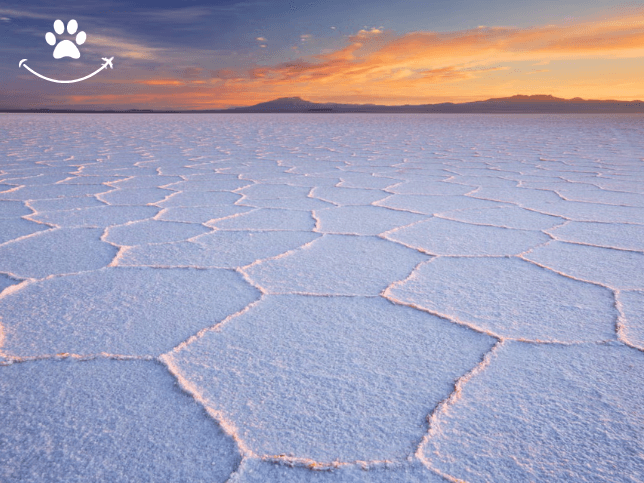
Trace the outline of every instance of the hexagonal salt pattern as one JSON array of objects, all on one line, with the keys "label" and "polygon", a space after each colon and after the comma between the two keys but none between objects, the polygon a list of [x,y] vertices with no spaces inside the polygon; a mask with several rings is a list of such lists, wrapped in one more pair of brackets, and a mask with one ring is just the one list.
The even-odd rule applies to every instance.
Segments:
[{"label": "hexagonal salt pattern", "polygon": [[598,246],[599,247],[638,251],[644,251],[644,225],[637,225],[631,224],[580,222],[572,221],[547,231],[558,240],[574,243]]},{"label": "hexagonal salt pattern", "polygon": [[171,221],[187,223],[205,223],[209,221],[230,217],[239,214],[248,212],[253,209],[249,207],[224,205],[225,206],[208,206],[186,207],[170,207],[163,210],[159,215],[157,219],[165,221]]},{"label": "hexagonal salt pattern", "polygon": [[105,353],[135,355],[156,355],[170,349],[204,328],[214,325],[257,299],[259,293],[243,281],[240,275],[231,271],[182,269],[109,268],[102,270],[56,278],[33,283],[0,299],[0,310],[4,332],[4,344],[0,349],[6,356],[23,357],[62,353],[85,354]]},{"label": "hexagonal salt pattern", "polygon": [[306,246],[277,259],[260,262],[246,269],[245,273],[265,290],[272,293],[295,293],[349,295],[377,295],[391,283],[406,277],[419,262],[427,260],[427,256],[402,246],[374,237],[325,235]]},{"label": "hexagonal salt pattern", "polygon": [[0,193],[0,200],[30,201],[31,200],[45,200],[70,197],[82,197],[94,195],[110,191],[111,187],[98,185],[74,185],[52,184],[54,185],[34,186],[23,186],[11,191],[7,191]]},{"label": "hexagonal salt pattern", "polygon": [[315,211],[315,215],[318,220],[317,232],[325,233],[367,235],[376,235],[396,228],[423,220],[425,216],[412,213],[404,212],[373,206],[347,206]]},{"label": "hexagonal salt pattern", "polygon": [[407,227],[401,228],[386,234],[386,238],[403,244],[412,248],[420,249],[427,253],[438,255],[502,256],[519,254],[535,246],[549,241],[550,237],[538,231],[518,230],[457,222],[434,217]]},{"label": "hexagonal salt pattern", "polygon": [[422,453],[429,464],[456,479],[471,482],[562,481],[641,481],[644,477],[644,442],[641,436],[644,418],[641,401],[644,396],[644,353],[618,344],[605,345],[589,344],[568,346],[506,343],[490,358],[488,367],[464,385],[456,398],[439,410],[432,420],[429,438],[423,446]]},{"label": "hexagonal salt pattern", "polygon": [[311,232],[287,231],[217,231],[196,237],[191,241],[138,246],[130,248],[121,255],[117,262],[118,266],[188,267],[199,268],[236,268],[250,265],[260,260],[275,257],[305,245],[322,236]]},{"label": "hexagonal salt pattern", "polygon": [[214,412],[220,414],[225,425],[234,427],[237,436],[248,450],[260,455],[288,455],[320,461],[399,460],[412,455],[425,430],[425,418],[437,404],[452,392],[455,381],[477,364],[494,343],[494,339],[425,313],[405,307],[396,306],[381,298],[286,296],[268,296],[245,313],[231,319],[219,330],[209,332],[180,350],[164,355],[163,359]]},{"label": "hexagonal salt pattern", "polygon": [[644,288],[644,253],[632,251],[628,251],[554,241],[525,254],[525,258],[553,270],[577,279],[600,284],[617,289],[639,289]]},{"label": "hexagonal salt pattern", "polygon": [[289,230],[293,231],[308,230],[313,230],[315,222],[311,212],[307,211],[280,209],[256,209],[227,219],[211,221],[208,225],[223,230],[257,230],[261,231],[276,230]]},{"label": "hexagonal salt pattern", "polygon": [[376,201],[382,200],[391,194],[380,190],[352,188],[341,188],[333,186],[323,186],[321,187],[315,187],[310,194],[315,198],[335,204],[339,206],[353,206],[368,205]]},{"label": "hexagonal salt pattern", "polygon": [[172,194],[172,191],[156,188],[140,188],[136,189],[116,189],[107,193],[102,194],[97,197],[110,205],[143,205],[150,204],[164,200],[168,196]]},{"label": "hexagonal salt pattern", "polygon": [[471,326],[477,329],[504,337],[542,341],[598,341],[615,339],[615,326],[618,314],[614,306],[614,299],[611,292],[605,288],[570,279],[518,259],[510,258],[438,258],[422,265],[405,281],[393,285],[385,294],[393,300],[419,307]]},{"label": "hexagonal salt pattern", "polygon": [[176,387],[172,376],[160,365],[151,361],[117,361],[102,359],[87,361],[68,360],[38,361],[0,367],[0,385],[3,395],[0,405],[0,480],[7,483],[30,482],[113,482],[142,481],[225,482],[239,464],[241,458],[233,440],[225,434],[191,398]]},{"label": "hexagonal salt pattern", "polygon": [[151,220],[145,220],[130,223],[110,228],[105,237],[105,240],[116,245],[125,246],[134,246],[152,243],[164,243],[180,241],[195,237],[211,231],[207,227],[196,224]]},{"label": "hexagonal salt pattern", "polygon": [[0,246],[0,272],[9,273],[22,278],[43,278],[51,275],[66,274],[99,269],[108,265],[116,255],[117,249],[101,240],[103,229],[89,228],[61,228],[37,232],[28,237],[22,238]]},{"label": "hexagonal salt pattern", "polygon": [[504,206],[502,207],[458,210],[445,212],[440,215],[442,218],[480,225],[485,225],[523,230],[543,230],[551,228],[557,225],[561,225],[566,219],[542,214],[515,206]]},{"label": "hexagonal salt pattern", "polygon": [[140,221],[153,217],[160,211],[157,207],[149,206],[102,206],[98,207],[83,208],[57,211],[45,211],[29,216],[32,220],[61,227],[106,227],[136,221]]},{"label": "hexagonal salt pattern", "polygon": [[546,481],[641,481],[641,406],[644,295],[642,228],[644,224],[643,123],[632,116],[250,115],[81,115],[0,115],[0,422],[1,481],[174,481],[289,482]]}]

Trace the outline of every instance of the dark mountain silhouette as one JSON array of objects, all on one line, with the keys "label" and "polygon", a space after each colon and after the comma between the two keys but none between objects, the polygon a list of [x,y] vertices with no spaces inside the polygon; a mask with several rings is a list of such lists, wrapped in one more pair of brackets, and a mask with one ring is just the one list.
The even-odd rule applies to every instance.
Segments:
[{"label": "dark mountain silhouette", "polygon": [[550,95],[516,95],[511,97],[491,99],[465,103],[447,103],[416,105],[391,106],[370,104],[315,103],[296,97],[281,98],[251,106],[229,109],[222,112],[354,112],[377,113],[529,113],[610,113],[644,113],[644,101],[590,100],[585,100],[578,97],[571,99],[558,98]]},{"label": "dark mountain silhouette", "polygon": [[187,112],[202,113],[509,113],[523,114],[538,113],[644,113],[644,101],[586,100],[577,97],[570,99],[557,98],[551,95],[515,95],[510,97],[487,99],[489,100],[463,103],[449,103],[392,106],[372,104],[317,103],[305,100],[299,97],[284,97],[250,106],[240,107],[221,110],[162,110],[158,111],[138,109],[79,110],[71,108],[18,110],[0,110],[2,112],[90,112],[113,113]]}]

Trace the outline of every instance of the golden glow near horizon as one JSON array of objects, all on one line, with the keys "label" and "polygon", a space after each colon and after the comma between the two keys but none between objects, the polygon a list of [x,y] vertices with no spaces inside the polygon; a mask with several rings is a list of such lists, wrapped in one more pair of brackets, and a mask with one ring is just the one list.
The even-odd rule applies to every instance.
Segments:
[{"label": "golden glow near horizon", "polygon": [[[280,97],[298,96],[316,102],[399,104],[416,104],[446,102],[463,102],[515,95],[551,94],[557,97],[570,98],[633,100],[644,97],[644,9],[624,15],[607,14],[599,18],[526,28],[494,26],[445,33],[415,32],[400,35],[378,29],[362,30],[346,39],[346,44],[338,49],[288,62],[238,69],[223,68],[199,79],[193,75],[180,78],[164,75],[157,78],[125,79],[114,82],[115,92],[98,96],[70,96],[65,99],[72,104],[148,105],[154,108],[176,108],[199,109],[251,105]],[[136,84],[123,93],[123,83]]]}]

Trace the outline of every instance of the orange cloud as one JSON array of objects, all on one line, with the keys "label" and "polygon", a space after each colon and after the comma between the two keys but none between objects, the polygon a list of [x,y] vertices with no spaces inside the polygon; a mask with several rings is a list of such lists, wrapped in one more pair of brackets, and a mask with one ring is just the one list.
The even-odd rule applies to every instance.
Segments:
[{"label": "orange cloud", "polygon": [[[244,70],[225,68],[210,72],[213,79],[201,82],[199,90],[184,81],[170,78],[135,81],[154,90],[157,104],[161,98],[164,105],[191,108],[220,108],[238,105],[249,105],[278,97],[298,95],[314,101],[347,102],[375,102],[387,104],[441,102],[447,100],[458,102],[517,94],[551,94],[567,97],[634,99],[644,97],[644,86],[638,81],[644,74],[644,63],[627,60],[644,57],[644,9],[629,14],[579,22],[528,28],[484,27],[447,33],[413,32],[400,36],[378,29],[362,30],[349,37],[345,46],[334,51],[267,66],[250,66]],[[183,72],[184,79],[193,79],[201,74],[200,68]],[[613,62],[611,72],[594,67],[603,62]],[[141,98],[140,94],[120,98],[125,103]],[[548,65],[548,69],[534,69],[541,65]]]},{"label": "orange cloud", "polygon": [[145,79],[143,80],[139,80],[133,81],[136,83],[151,86],[181,86],[185,85],[184,82],[174,79]]},{"label": "orange cloud", "polygon": [[485,27],[449,33],[415,32],[397,37],[377,29],[360,31],[349,39],[350,43],[342,49],[323,55],[250,70],[247,81],[248,87],[262,89],[269,93],[311,93],[318,97],[335,98],[338,93],[357,92],[368,92],[376,98],[398,99],[408,97],[420,97],[417,90],[423,86],[429,88],[438,84],[462,82],[481,78],[510,69],[507,64],[527,61],[543,65],[555,60],[644,57],[644,12],[639,10],[638,14],[592,21],[520,29],[509,27]]}]

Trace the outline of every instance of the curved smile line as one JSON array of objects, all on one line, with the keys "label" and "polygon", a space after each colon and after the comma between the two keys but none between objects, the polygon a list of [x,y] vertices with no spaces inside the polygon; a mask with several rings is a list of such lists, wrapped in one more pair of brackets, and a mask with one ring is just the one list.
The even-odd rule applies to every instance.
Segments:
[{"label": "curved smile line", "polygon": [[19,64],[21,68],[24,64],[25,69],[26,69],[33,74],[43,79],[51,82],[60,83],[73,83],[82,81],[87,79],[97,74],[108,66],[113,69],[112,63],[113,57],[110,58],[102,58],[102,60],[106,62],[98,69],[92,73],[84,77],[78,79],[68,80],[58,80],[49,78],[38,73],[33,70],[25,63],[28,59],[22,59]]}]

